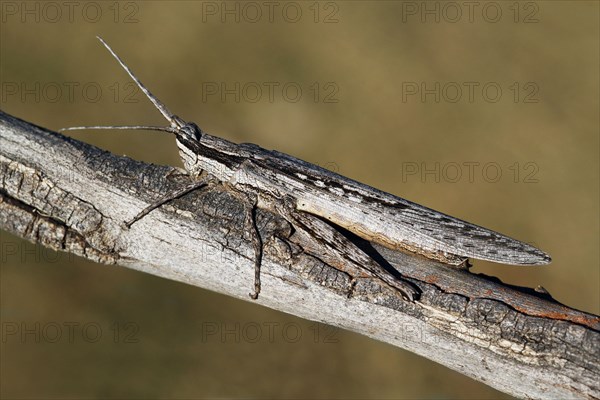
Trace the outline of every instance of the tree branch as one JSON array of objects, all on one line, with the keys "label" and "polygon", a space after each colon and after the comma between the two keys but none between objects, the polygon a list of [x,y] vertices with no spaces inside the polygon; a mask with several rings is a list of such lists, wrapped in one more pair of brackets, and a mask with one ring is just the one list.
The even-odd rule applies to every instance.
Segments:
[{"label": "tree branch", "polygon": [[[345,260],[319,247],[319,242],[298,227],[278,216],[259,209],[257,219],[264,245],[261,294],[257,302],[271,308],[357,332],[419,354],[514,396],[532,398],[600,398],[600,318],[561,305],[546,295],[505,285],[494,279],[451,268],[417,256],[369,245],[369,256],[394,269],[420,288],[420,298],[414,303],[404,302],[398,292]],[[189,178],[178,169],[147,164],[121,157],[17,119],[0,111],[0,228],[56,250],[71,252],[100,263],[116,264],[248,300],[253,281],[253,249],[250,235],[244,231],[244,205],[219,184],[193,192],[154,211],[128,229],[122,225],[154,200],[189,182]]]}]

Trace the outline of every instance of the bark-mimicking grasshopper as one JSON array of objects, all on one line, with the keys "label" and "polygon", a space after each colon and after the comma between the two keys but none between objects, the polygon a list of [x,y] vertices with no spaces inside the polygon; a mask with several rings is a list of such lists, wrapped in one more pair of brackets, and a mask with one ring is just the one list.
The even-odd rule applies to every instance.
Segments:
[{"label": "bark-mimicking grasshopper", "polygon": [[[108,45],[98,38],[171,125],[167,127],[143,126],[97,126],[68,128],[64,130],[89,129],[148,129],[174,133],[183,163],[193,180],[191,184],[150,205],[125,225],[129,226],[162,204],[203,186],[212,178],[228,184],[236,195],[250,202],[245,221],[251,226],[255,256],[255,275],[254,292],[249,295],[256,300],[260,291],[260,268],[262,256],[262,242],[254,220],[255,208],[260,207],[280,214],[291,223],[301,223],[302,218],[294,217],[293,213],[308,213],[319,217],[347,230],[364,239],[395,249],[409,250],[451,265],[460,265],[472,258],[513,265],[546,265],[552,260],[546,253],[532,246],[487,229],[444,214],[381,191],[283,153],[267,150],[253,144],[236,144],[203,132],[196,124],[187,122],[171,113],[162,102],[152,95]],[[377,276],[401,291],[405,298],[413,300],[417,292],[413,286],[375,267]],[[354,246],[349,240],[347,246]]]}]

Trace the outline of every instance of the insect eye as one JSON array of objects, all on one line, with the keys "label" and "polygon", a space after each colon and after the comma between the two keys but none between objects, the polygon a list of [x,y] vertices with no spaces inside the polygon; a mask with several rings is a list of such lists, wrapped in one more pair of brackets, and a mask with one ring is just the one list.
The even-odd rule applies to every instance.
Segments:
[{"label": "insect eye", "polygon": [[195,124],[193,123],[188,123],[181,128],[181,133],[182,131],[183,135],[191,139],[196,140],[200,140],[202,133],[201,129]]}]

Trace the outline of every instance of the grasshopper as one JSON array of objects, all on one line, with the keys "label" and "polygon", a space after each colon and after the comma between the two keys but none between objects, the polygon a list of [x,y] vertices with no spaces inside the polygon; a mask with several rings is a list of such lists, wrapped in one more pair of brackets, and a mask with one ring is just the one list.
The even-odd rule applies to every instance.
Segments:
[{"label": "grasshopper", "polygon": [[[169,123],[169,126],[87,126],[67,128],[62,130],[99,129],[132,129],[165,131],[174,134],[182,161],[192,180],[190,184],[150,205],[125,224],[129,227],[156,208],[167,202],[206,185],[212,180],[227,184],[235,194],[249,204],[245,219],[251,228],[255,258],[254,290],[249,297],[256,299],[260,291],[260,269],[262,257],[262,240],[255,221],[256,206],[283,216],[292,224],[304,219],[298,215],[309,214],[349,231],[363,239],[397,250],[407,250],[453,266],[466,265],[469,258],[514,265],[547,265],[551,260],[548,254],[530,245],[493,231],[450,216],[387,193],[286,154],[262,148],[253,144],[236,144],[205,132],[192,122],[187,122],[174,114],[142,84],[129,68],[104,40],[97,37]],[[399,290],[406,299],[413,300],[416,294],[413,286],[375,266],[374,274]],[[345,245],[354,246],[349,239]]]}]

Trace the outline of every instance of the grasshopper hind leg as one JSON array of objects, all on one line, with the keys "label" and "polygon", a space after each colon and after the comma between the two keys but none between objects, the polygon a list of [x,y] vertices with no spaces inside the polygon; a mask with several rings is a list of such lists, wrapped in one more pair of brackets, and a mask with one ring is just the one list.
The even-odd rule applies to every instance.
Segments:
[{"label": "grasshopper hind leg", "polygon": [[[357,278],[369,277],[378,279],[401,294],[404,299],[411,302],[415,301],[420,295],[420,290],[412,283],[402,278],[397,271],[388,270],[383,266],[389,263],[379,255],[362,248],[355,238],[351,239],[342,232],[343,228],[329,223],[316,215],[297,210],[293,199],[284,198],[278,206],[280,215],[284,216],[293,226],[307,233],[317,245],[307,251],[326,261],[331,261],[331,265],[335,265],[341,270],[349,273],[353,278],[352,288],[356,286]],[[347,234],[353,234],[348,230]]]}]

